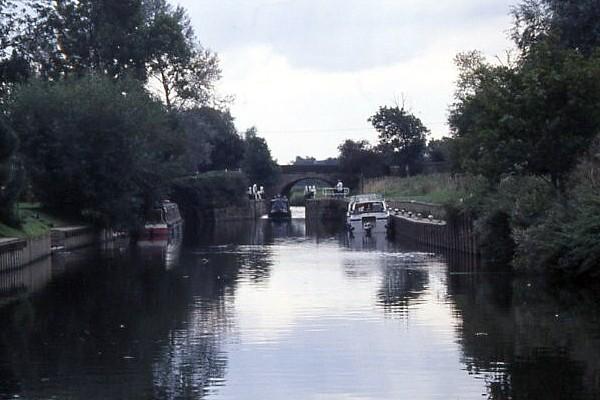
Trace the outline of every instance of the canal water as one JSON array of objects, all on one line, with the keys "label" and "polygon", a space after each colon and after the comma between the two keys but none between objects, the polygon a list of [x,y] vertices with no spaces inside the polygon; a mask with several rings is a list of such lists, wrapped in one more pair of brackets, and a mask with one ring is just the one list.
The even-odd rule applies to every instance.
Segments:
[{"label": "canal water", "polygon": [[142,242],[133,246],[118,243],[111,247],[67,253],[0,277],[0,399],[437,399],[598,399],[600,391],[600,305],[594,292],[555,289],[537,280],[513,277],[502,268],[481,268],[468,258],[430,253],[404,244],[393,244],[384,237],[350,238],[335,227],[320,226],[308,232],[303,219],[285,223],[229,223],[197,237],[186,237],[183,243]]}]

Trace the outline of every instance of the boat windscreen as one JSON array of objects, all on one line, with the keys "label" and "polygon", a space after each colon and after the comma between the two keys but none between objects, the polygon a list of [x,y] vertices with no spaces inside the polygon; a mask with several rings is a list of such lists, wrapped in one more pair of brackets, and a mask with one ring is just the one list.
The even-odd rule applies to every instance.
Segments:
[{"label": "boat windscreen", "polygon": [[157,208],[153,209],[148,213],[147,220],[148,223],[164,223],[163,213],[161,209]]},{"label": "boat windscreen", "polygon": [[373,213],[384,212],[385,210],[384,206],[382,202],[369,202],[365,203],[357,203],[354,209],[354,212],[358,214],[365,213]]}]

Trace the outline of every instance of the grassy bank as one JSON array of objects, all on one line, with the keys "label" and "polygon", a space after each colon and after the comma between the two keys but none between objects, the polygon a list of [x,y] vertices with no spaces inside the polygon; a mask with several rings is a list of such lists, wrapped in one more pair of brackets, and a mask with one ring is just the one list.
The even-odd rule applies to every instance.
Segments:
[{"label": "grassy bank", "polygon": [[479,192],[483,190],[485,183],[483,179],[477,177],[467,176],[453,176],[449,174],[435,174],[431,175],[422,175],[410,177],[384,177],[368,179],[364,182],[362,193],[379,193],[384,195],[387,199],[394,200],[412,200],[440,204],[458,203],[475,197]]},{"label": "grassy bank", "polygon": [[18,206],[18,214],[21,221],[20,227],[12,227],[0,222],[0,237],[14,237],[23,238],[39,236],[48,233],[51,228],[76,224],[81,224],[81,222],[74,221],[60,217],[50,211],[45,209],[38,203],[20,203]]}]

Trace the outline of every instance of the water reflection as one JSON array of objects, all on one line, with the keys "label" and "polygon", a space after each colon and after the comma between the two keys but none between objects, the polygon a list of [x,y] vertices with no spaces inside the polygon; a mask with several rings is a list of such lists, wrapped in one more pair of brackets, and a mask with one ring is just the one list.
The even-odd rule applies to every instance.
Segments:
[{"label": "water reflection", "polygon": [[419,260],[416,255],[415,257],[405,257],[399,262],[389,262],[384,264],[383,274],[381,287],[377,293],[378,303],[383,307],[386,312],[404,316],[408,314],[409,307],[419,299],[425,292],[427,288],[429,279],[429,275],[427,271],[424,267],[424,259]]},{"label": "water reflection", "polygon": [[51,266],[51,258],[47,257],[23,268],[10,271],[0,272],[0,308],[20,299],[25,298],[46,286],[52,277]]},{"label": "water reflection", "polygon": [[450,263],[448,283],[448,292],[461,318],[461,323],[458,329],[461,345],[464,351],[464,361],[469,372],[483,378],[487,383],[487,394],[489,399],[596,399],[600,391],[600,304],[597,292],[581,288],[557,289],[547,282],[537,279],[511,276],[502,268],[495,268],[475,274],[463,274],[462,263],[455,264],[456,260],[449,258]]},{"label": "water reflection", "polygon": [[387,399],[408,398],[431,399],[468,398],[511,399],[595,399],[600,391],[600,303],[595,292],[556,290],[550,284],[512,276],[503,268],[484,269],[471,257],[433,254],[429,250],[391,243],[384,237],[350,237],[336,228],[321,226],[307,228],[301,219],[283,223],[268,222],[229,224],[185,238],[185,242],[149,243],[133,246],[118,243],[108,248],[64,253],[44,263],[0,277],[0,294],[6,303],[0,310],[0,398],[164,399],[367,398]]}]

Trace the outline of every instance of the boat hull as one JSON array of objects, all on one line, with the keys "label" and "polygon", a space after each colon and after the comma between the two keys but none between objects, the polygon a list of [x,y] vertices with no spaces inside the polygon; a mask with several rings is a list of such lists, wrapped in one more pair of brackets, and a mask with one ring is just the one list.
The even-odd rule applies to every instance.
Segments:
[{"label": "boat hull", "polygon": [[286,220],[290,220],[291,218],[291,213],[289,212],[271,212],[268,214],[268,218],[271,220],[280,221]]},{"label": "boat hull", "polygon": [[144,227],[143,238],[153,240],[166,240],[175,237],[179,236],[182,230],[183,220],[172,223],[174,224],[146,224]]},{"label": "boat hull", "polygon": [[353,233],[363,233],[367,234],[372,233],[385,233],[388,231],[389,223],[389,216],[381,217],[370,216],[364,217],[347,218],[347,223],[348,229]]}]

